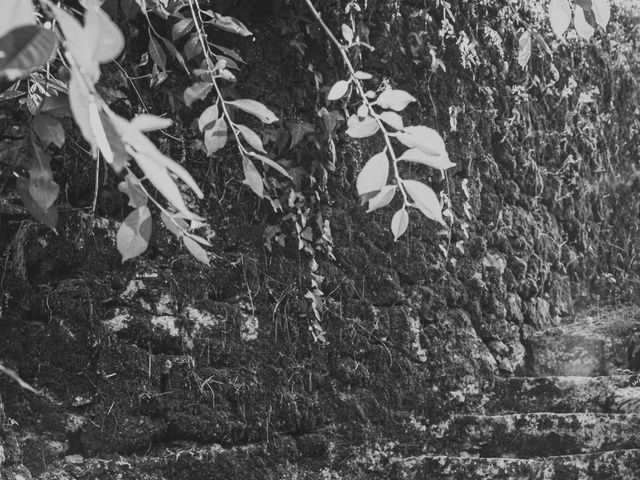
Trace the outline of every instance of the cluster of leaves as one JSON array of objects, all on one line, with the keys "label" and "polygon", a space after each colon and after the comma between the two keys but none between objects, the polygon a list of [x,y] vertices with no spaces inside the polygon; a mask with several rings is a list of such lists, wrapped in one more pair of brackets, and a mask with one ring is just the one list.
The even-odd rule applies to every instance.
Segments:
[{"label": "cluster of leaves", "polygon": [[[124,36],[96,0],[84,0],[82,20],[61,7],[42,0],[41,8],[50,21],[38,23],[32,1],[11,0],[0,26],[0,79],[11,82],[27,77],[38,87],[38,94],[30,93],[26,103],[34,116],[30,146],[32,153],[29,179],[18,178],[17,187],[25,205],[35,217],[55,229],[58,214],[54,204],[60,189],[54,181],[46,148],[50,143],[62,148],[65,140],[65,133],[59,118],[71,114],[97,161],[100,156],[119,174],[125,175],[118,188],[129,197],[129,205],[134,209],[123,222],[117,234],[117,245],[124,261],[146,251],[151,233],[152,223],[148,202],[152,201],[159,209],[162,222],[198,260],[208,264],[208,255],[202,247],[210,243],[193,231],[204,226],[204,219],[190,210],[175,180],[181,179],[198,198],[203,198],[203,192],[185,168],[162,153],[144,133],[165,129],[173,123],[168,119],[146,114],[137,116],[130,121],[115,113],[101,96],[96,87],[101,75],[100,65],[115,60],[124,49]],[[130,16],[136,7],[145,15],[149,26],[149,55],[153,61],[151,85],[162,83],[167,77],[165,48],[185,70],[203,80],[187,88],[183,96],[188,107],[196,100],[203,99],[215,88],[216,98],[212,105],[204,111],[199,120],[207,153],[212,155],[226,144],[228,126],[236,139],[243,161],[246,183],[263,198],[263,178],[249,157],[257,159],[287,177],[288,173],[282,166],[267,157],[259,135],[248,127],[234,122],[230,110],[237,109],[250,113],[265,123],[275,122],[278,118],[261,103],[250,99],[226,100],[222,97],[219,81],[236,81],[230,70],[243,60],[235,51],[209,42],[204,26],[208,24],[220,30],[247,36],[252,34],[238,20],[200,9],[196,1],[177,2],[170,13],[163,4],[153,5],[148,12],[146,3],[130,1],[120,5]],[[178,18],[172,29],[173,43],[154,30],[150,17],[151,11],[165,18]],[[38,70],[54,61],[57,51],[57,62],[63,65],[68,82],[61,81],[50,74],[50,67],[44,77]],[[161,204],[147,190],[144,181],[150,182],[165,199],[169,207]],[[16,83],[8,92],[3,93],[2,100],[12,99],[23,94]],[[189,34],[181,53],[173,42]],[[140,178],[132,169],[131,158],[144,177]],[[187,68],[187,60],[195,63],[192,72]],[[181,13],[187,7],[190,16]]]},{"label": "cluster of leaves", "polygon": [[[592,37],[598,26],[605,30],[610,18],[610,5],[608,0],[574,0],[574,8],[572,16],[571,4],[569,0],[549,0],[548,13],[551,29],[561,39],[570,26],[573,18],[573,23],[576,33],[581,37],[588,40]],[[551,55],[552,51],[537,28],[530,26],[520,35],[518,59],[519,64],[524,67],[528,63],[532,53],[532,47],[534,40],[544,52]]]},{"label": "cluster of leaves", "polygon": [[[385,148],[367,161],[357,178],[357,189],[363,203],[368,202],[368,213],[390,204],[399,189],[403,199],[402,207],[396,211],[391,220],[391,230],[396,240],[406,232],[409,222],[408,207],[413,207],[422,212],[425,216],[446,226],[439,198],[432,188],[417,180],[401,178],[399,162],[413,162],[441,170],[445,170],[455,165],[449,159],[443,139],[436,130],[422,125],[405,127],[403,118],[399,113],[417,99],[404,90],[385,88],[381,92],[365,89],[364,82],[374,78],[371,74],[354,68],[349,55],[349,50],[362,45],[360,38],[348,24],[340,26],[344,43],[339,41],[333,35],[311,3],[306,1],[340,52],[348,72],[348,78],[337,81],[330,90],[326,99],[334,101],[349,97],[354,91],[358,98],[357,110],[348,118],[346,134],[357,139],[367,138],[379,133],[383,136]],[[395,141],[406,148],[400,155],[396,154]],[[390,167],[396,183],[388,184]]]}]

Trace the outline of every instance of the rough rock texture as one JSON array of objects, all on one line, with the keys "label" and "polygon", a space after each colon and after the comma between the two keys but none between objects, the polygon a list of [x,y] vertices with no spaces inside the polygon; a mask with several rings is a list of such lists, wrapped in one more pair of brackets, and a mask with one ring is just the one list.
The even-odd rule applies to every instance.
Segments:
[{"label": "rough rock texture", "polygon": [[[357,175],[366,161],[383,147],[378,140],[351,140],[341,130],[336,140],[338,160],[330,166],[318,159],[315,136],[292,148],[268,142],[267,149],[305,174],[301,186],[315,213],[331,224],[335,259],[319,250],[316,255],[326,307],[318,323],[305,296],[310,284],[310,258],[298,250],[298,237],[290,233],[283,248],[265,249],[265,228],[292,225],[242,185],[242,165],[232,144],[210,159],[188,146],[197,138],[188,126],[205,105],[183,108],[174,96],[192,80],[175,72],[166,86],[133,91],[125,81],[132,107],[121,101],[112,108],[135,114],[139,92],[150,110],[177,119],[172,138],[185,135],[185,165],[206,192],[199,209],[214,229],[211,268],[197,263],[158,224],[145,255],[123,265],[115,245],[115,231],[129,210],[112,172],[102,179],[96,216],[88,214],[94,194],[94,166],[71,140],[53,154],[54,175],[62,190],[58,235],[29,219],[15,198],[0,208],[0,242],[3,269],[0,281],[0,359],[41,392],[36,397],[2,376],[0,386],[8,416],[16,420],[4,442],[5,469],[19,468],[14,451],[21,445],[23,465],[41,479],[316,478],[321,479],[422,478],[435,464],[421,455],[448,448],[433,425],[457,425],[456,413],[503,419],[505,413],[568,413],[579,431],[581,421],[600,429],[588,411],[619,414],[633,408],[633,382],[619,386],[623,409],[607,408],[609,381],[585,386],[587,399],[558,380],[551,393],[511,396],[508,390],[492,389],[498,375],[608,375],[625,366],[624,345],[629,318],[619,332],[607,330],[617,322],[615,314],[573,329],[566,325],[586,305],[633,299],[638,290],[639,213],[636,139],[638,94],[635,21],[615,22],[590,45],[563,45],[553,59],[558,78],[548,85],[550,62],[534,59],[526,70],[517,67],[518,30],[523,26],[509,2],[449,1],[458,40],[438,32],[442,12],[420,1],[369,1],[375,8],[364,17],[376,54],[362,53],[363,68],[372,73],[371,89],[386,82],[417,97],[406,111],[407,124],[426,124],[442,133],[455,168],[446,177],[417,164],[402,171],[450,196],[454,218],[449,237],[440,236],[440,226],[411,210],[411,227],[398,243],[388,229],[398,198],[388,208],[367,215],[354,190]],[[287,122],[315,124],[321,107],[343,114],[345,105],[326,104],[323,91],[345,74],[338,57],[309,20],[302,2],[283,2],[274,12],[252,1],[213,3],[245,21],[258,41],[230,40],[246,59],[234,94],[263,101],[284,120],[263,136],[287,135]],[[600,470],[604,478],[633,478],[635,451],[550,460],[498,460],[499,468],[513,471],[535,464],[559,478],[583,477]],[[480,478],[489,460],[451,460],[445,461],[455,478]],[[323,17],[338,33],[348,1],[320,1]],[[29,129],[20,118],[10,120],[2,110],[0,128],[16,135]],[[501,438],[492,432],[508,423],[478,426],[478,445]],[[131,44],[147,45],[146,28],[131,27]],[[465,430],[452,428],[450,446],[462,445]],[[310,67],[324,79],[320,93]],[[105,65],[103,79],[108,83],[114,72]],[[536,430],[530,427],[527,442],[535,440]],[[182,148],[168,141],[168,151]]]}]

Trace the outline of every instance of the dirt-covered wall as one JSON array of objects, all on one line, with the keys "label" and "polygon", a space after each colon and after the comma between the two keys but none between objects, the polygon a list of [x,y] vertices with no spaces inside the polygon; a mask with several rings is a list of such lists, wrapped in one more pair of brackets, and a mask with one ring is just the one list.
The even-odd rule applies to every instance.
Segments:
[{"label": "dirt-covered wall", "polygon": [[[463,406],[465,396],[490,384],[493,376],[527,372],[524,342],[531,331],[562,321],[583,305],[630,300],[637,291],[638,202],[637,143],[637,23],[616,11],[607,32],[587,41],[553,42],[554,56],[536,50],[526,70],[515,59],[519,26],[538,15],[523,8],[515,15],[505,2],[451,1],[451,29],[442,29],[443,10],[417,1],[371,1],[362,19],[376,52],[362,52],[362,69],[416,96],[419,105],[408,109],[413,124],[425,124],[441,131],[455,167],[446,174],[415,167],[411,174],[450,196],[454,221],[449,237],[434,223],[412,213],[410,231],[396,243],[388,227],[393,209],[366,215],[353,187],[360,167],[380,145],[337,136],[338,159],[322,190],[314,191],[308,179],[325,174],[309,144],[270,146],[306,173],[302,183],[313,217],[330,221],[333,259],[326,248],[316,253],[325,309],[319,323],[306,297],[310,280],[309,256],[290,237],[282,247],[265,248],[264,228],[289,224],[239,182],[241,165],[232,146],[211,160],[190,149],[187,165],[207,193],[201,208],[215,231],[211,268],[198,263],[157,227],[148,253],[123,265],[115,246],[115,229],[127,210],[111,176],[102,190],[96,219],[83,210],[92,200],[93,163],[72,145],[54,155],[55,176],[70,205],[62,212],[57,235],[3,206],[0,360],[43,393],[37,397],[0,376],[0,389],[7,413],[18,425],[6,424],[22,445],[22,460],[35,476],[64,455],[86,458],[149,453],[164,448],[198,445],[251,446],[270,441],[269,456],[221,457],[214,474],[194,473],[189,478],[259,478],[264,469],[275,474],[289,464],[325,465],[330,461],[349,471],[375,473],[375,463],[391,451],[409,454],[423,450],[428,421]],[[267,9],[244,2],[229,9],[251,28],[257,41],[237,44],[247,63],[238,77],[237,93],[263,101],[285,121],[314,121],[325,95],[316,91],[314,69],[328,87],[343,74],[337,54],[317,30],[301,4],[274,3]],[[141,92],[154,111],[165,112],[172,90],[187,83],[177,73],[164,87]],[[338,30],[347,1],[321,2],[324,19]],[[179,108],[177,133],[186,135],[186,146],[196,139],[187,127],[196,113]],[[131,45],[144,32],[129,25]],[[401,444],[385,444],[387,438],[405,438]],[[134,92],[121,87],[135,104]]]}]

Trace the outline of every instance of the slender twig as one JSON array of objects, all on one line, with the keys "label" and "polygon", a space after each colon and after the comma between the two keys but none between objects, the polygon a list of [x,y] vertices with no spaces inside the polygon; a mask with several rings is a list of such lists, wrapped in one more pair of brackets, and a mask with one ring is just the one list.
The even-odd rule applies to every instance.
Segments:
[{"label": "slender twig", "polygon": [[320,14],[310,0],[304,0],[310,10],[329,38],[339,51],[343,61],[348,71],[351,81],[355,86],[357,92],[363,103],[367,108],[370,115],[374,118],[380,129],[383,135],[386,147],[392,163],[395,178],[400,191],[403,196],[405,206],[410,205],[407,193],[404,188],[400,174],[397,165],[397,156],[391,142],[391,135],[379,115],[373,110],[373,106],[366,95],[362,82],[356,76],[356,72],[350,59],[347,53],[347,49],[335,36],[331,30],[322,19]]}]

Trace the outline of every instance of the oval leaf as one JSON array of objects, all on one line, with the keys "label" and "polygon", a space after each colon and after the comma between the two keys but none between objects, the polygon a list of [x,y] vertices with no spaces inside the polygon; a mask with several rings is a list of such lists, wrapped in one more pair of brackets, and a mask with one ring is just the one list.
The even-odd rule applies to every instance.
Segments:
[{"label": "oval leaf", "polygon": [[349,86],[349,82],[344,80],[339,80],[332,86],[327,96],[327,100],[332,101],[337,100],[341,98],[347,93]]},{"label": "oval leaf", "polygon": [[592,0],[592,10],[595,16],[596,23],[605,29],[610,19],[610,7],[609,0]]},{"label": "oval leaf", "polygon": [[571,21],[571,9],[569,0],[550,0],[549,7],[549,17],[552,29],[557,36],[561,37],[570,25]]},{"label": "oval leaf", "polygon": [[377,195],[369,200],[369,207],[367,213],[371,212],[377,209],[387,206],[391,202],[395,195],[397,187],[394,185],[385,185],[380,191]]},{"label": "oval leaf", "polygon": [[403,111],[409,103],[417,101],[414,97],[407,92],[402,90],[387,89],[381,93],[375,103],[383,108],[398,111]]},{"label": "oval leaf", "polygon": [[256,117],[265,124],[269,124],[279,120],[278,118],[274,113],[261,103],[257,101],[249,99],[239,99],[241,100],[230,101],[226,103],[242,110]]},{"label": "oval leaf", "polygon": [[245,126],[240,124],[234,125],[237,127],[243,137],[251,147],[260,152],[266,153],[263,146],[262,141],[256,132]]},{"label": "oval leaf", "polygon": [[185,90],[183,95],[184,101],[187,107],[190,107],[195,101],[200,100],[204,100],[209,93],[213,89],[213,84],[210,82],[199,82],[192,85]]},{"label": "oval leaf", "polygon": [[167,200],[172,205],[179,211],[187,216],[187,218],[198,218],[196,215],[189,211],[175,182],[169,174],[166,168],[149,156],[141,152],[131,152],[134,159],[147,178],[154,186]]},{"label": "oval leaf", "polygon": [[385,186],[388,178],[389,167],[389,163],[385,150],[375,155],[369,159],[362,169],[357,178],[357,191],[360,196],[373,192],[378,192]]},{"label": "oval leaf", "polygon": [[519,41],[518,62],[523,69],[527,64],[531,56],[532,50],[532,36],[531,31],[527,30],[520,36]]},{"label": "oval leaf", "polygon": [[394,240],[397,241],[406,231],[408,226],[409,218],[408,213],[404,207],[396,212],[392,218],[391,223],[391,229],[394,236]]},{"label": "oval leaf", "polygon": [[362,71],[356,71],[354,75],[354,76],[360,80],[368,80],[374,77],[369,73]]},{"label": "oval leaf", "polygon": [[574,25],[577,33],[583,38],[589,40],[593,35],[595,30],[587,21],[584,11],[580,6],[576,6],[575,10],[574,21]]},{"label": "oval leaf", "polygon": [[152,223],[150,211],[147,206],[141,206],[130,213],[123,222],[117,232],[117,247],[122,257],[122,263],[141,254],[147,249],[152,229]]},{"label": "oval leaf", "polygon": [[45,65],[54,54],[57,47],[57,41],[54,33],[39,26],[27,25],[10,31],[0,39],[0,79],[4,77],[10,81],[14,81]]},{"label": "oval leaf", "polygon": [[422,164],[437,169],[444,170],[455,166],[455,163],[452,163],[447,156],[437,155],[427,155],[421,149],[413,148],[405,151],[398,159],[399,160],[407,161]]},{"label": "oval leaf", "polygon": [[173,123],[171,119],[160,117],[154,115],[146,114],[139,114],[131,120],[131,127],[132,127],[142,132],[145,132],[159,130],[167,128]]},{"label": "oval leaf", "polygon": [[207,252],[194,240],[188,235],[183,235],[182,239],[185,246],[193,256],[195,258],[202,263],[208,266],[210,264]]},{"label": "oval leaf", "polygon": [[253,163],[245,156],[243,156],[243,167],[245,178],[244,183],[248,185],[260,198],[264,198],[264,187],[263,180],[261,175]]},{"label": "oval leaf", "polygon": [[402,117],[398,114],[394,112],[390,111],[386,111],[379,114],[380,119],[393,128],[397,130],[403,130],[404,126]]},{"label": "oval leaf", "polygon": [[217,120],[219,116],[219,112],[217,104],[216,104],[209,107],[203,111],[198,120],[198,126],[201,133],[209,125]]},{"label": "oval leaf", "polygon": [[50,166],[50,158],[48,154],[38,146],[33,144],[34,154],[29,171],[29,181],[28,190],[30,195],[33,200],[43,211],[47,211],[54,204],[59,192],[59,186],[53,179],[52,172]]},{"label": "oval leaf", "polygon": [[439,222],[445,224],[442,216],[440,203],[436,194],[430,187],[418,181],[412,180],[404,180],[403,185],[414,201],[414,206],[420,210],[423,214],[429,218]]},{"label": "oval leaf", "polygon": [[352,29],[347,25],[342,23],[341,28],[341,32],[344,39],[348,44],[352,43],[354,37],[354,33]]},{"label": "oval leaf", "polygon": [[83,30],[86,32],[92,32],[90,36],[95,36],[95,43],[92,54],[92,58],[100,63],[107,63],[117,58],[123,50],[125,45],[125,40],[121,31],[105,12],[98,5],[94,5],[86,9],[84,20],[85,22]]},{"label": "oval leaf", "polygon": [[204,141],[208,156],[211,155],[223,148],[226,144],[228,136],[227,128],[227,124],[224,117],[220,117],[212,127],[204,132]]},{"label": "oval leaf", "polygon": [[35,23],[34,9],[31,1],[19,0],[3,0],[2,8],[4,13],[0,16],[0,36],[2,36],[9,31],[23,26],[34,25]]},{"label": "oval leaf", "polygon": [[380,127],[375,118],[368,116],[361,120],[357,115],[352,115],[347,122],[348,127],[346,133],[353,138],[365,138],[375,134],[379,129]]},{"label": "oval leaf", "polygon": [[412,126],[410,127],[406,127],[404,131],[397,134],[397,139],[406,146],[412,148],[417,148],[428,155],[441,156],[447,156],[446,148],[443,140],[437,131],[425,126]]}]

